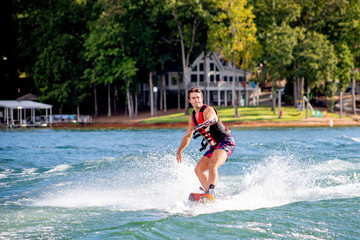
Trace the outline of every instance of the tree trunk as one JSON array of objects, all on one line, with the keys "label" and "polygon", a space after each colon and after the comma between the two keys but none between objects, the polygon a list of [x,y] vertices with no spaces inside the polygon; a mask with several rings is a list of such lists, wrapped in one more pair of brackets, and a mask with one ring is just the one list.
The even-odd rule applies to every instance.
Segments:
[{"label": "tree trunk", "polygon": [[328,83],[328,81],[329,80],[325,79],[325,105],[328,110],[328,100],[327,102],[328,96],[328,85],[327,87]]},{"label": "tree trunk", "polygon": [[310,89],[311,91],[310,86],[310,84],[308,84],[307,89],[307,97],[306,112],[306,119],[310,118],[309,117],[309,111],[310,97]]},{"label": "tree trunk", "polygon": [[94,104],[95,116],[98,116],[98,110],[97,95],[97,87],[95,82],[94,84]]},{"label": "tree trunk", "polygon": [[276,103],[276,81],[274,80],[272,80],[273,84],[272,82],[272,109],[274,116],[276,113],[275,114]]},{"label": "tree trunk", "polygon": [[110,83],[106,84],[108,85],[108,117],[112,116],[111,109],[111,88]]},{"label": "tree trunk", "polygon": [[179,79],[181,78],[177,77],[177,95],[178,109],[179,110],[181,109],[181,105],[180,92],[180,83]]},{"label": "tree trunk", "polygon": [[114,88],[113,103],[113,112],[116,113],[117,113],[117,103],[118,97],[117,86],[118,85],[114,84]]},{"label": "tree trunk", "polygon": [[356,115],[357,115],[356,110],[356,92],[355,94],[356,82],[354,76],[352,79],[352,104],[353,114]]},{"label": "tree trunk", "polygon": [[203,72],[204,76],[203,81],[204,79],[204,103],[206,104],[210,104],[209,102],[207,90],[207,52],[206,50],[203,52],[204,56],[204,60],[203,65],[204,63],[204,68]]},{"label": "tree trunk", "polygon": [[158,90],[156,90],[154,94],[155,95],[154,108],[154,116],[157,116],[158,107],[157,103],[158,105]]},{"label": "tree trunk", "polygon": [[134,95],[130,93],[130,104],[131,102],[130,108],[131,106],[132,118],[134,115]]},{"label": "tree trunk", "polygon": [[188,67],[186,67],[188,66],[184,67],[184,73],[183,78],[185,93],[185,100],[184,98],[185,106],[185,115],[189,115],[189,109],[188,94],[187,89],[188,91],[188,77],[187,79],[188,71]]},{"label": "tree trunk", "polygon": [[79,121],[80,117],[80,104],[77,104],[77,121]]},{"label": "tree trunk", "polygon": [[[245,78],[245,83],[244,87],[245,95],[245,106],[247,107],[249,104],[249,96],[247,87],[248,83],[248,81],[246,77]],[[245,76],[245,73],[244,74]]]},{"label": "tree trunk", "polygon": [[[232,91],[232,101],[234,108],[235,114],[235,118],[239,118],[238,110],[237,105],[236,87],[236,68],[235,57],[235,53],[233,53],[233,74]],[[226,95],[226,92],[225,93]]]},{"label": "tree trunk", "polygon": [[163,88],[163,98],[164,104],[163,102],[164,109],[163,109],[166,114],[167,110],[167,104],[166,89],[166,82],[165,75],[163,72],[162,76]]},{"label": "tree trunk", "polygon": [[280,120],[282,115],[281,106],[281,89],[279,89],[278,92],[278,117]]},{"label": "tree trunk", "polygon": [[302,101],[303,101],[304,89],[304,78],[303,78],[299,79],[299,81],[298,92],[301,103],[303,104]]},{"label": "tree trunk", "polygon": [[188,82],[189,82],[188,78],[189,66],[188,68],[191,53],[194,45],[195,39],[195,35],[198,24],[197,18],[195,18],[192,27],[192,38],[191,43],[189,49],[187,53],[185,53],[185,41],[181,27],[182,27],[182,25],[181,21],[179,21],[177,12],[176,11],[172,13],[175,18],[177,23],[177,27],[179,32],[180,43],[181,47],[181,51],[183,70],[183,78],[185,90],[185,115],[189,114],[188,108],[189,109],[188,104],[189,106],[188,99],[188,95],[187,91],[188,87]]},{"label": "tree trunk", "polygon": [[[296,107],[298,106],[298,102],[300,98],[299,94],[300,95],[299,93],[298,95],[298,88],[297,84],[298,78],[294,76],[293,79],[294,82],[293,85],[294,90],[293,88],[294,102],[294,106]],[[294,61],[294,72],[296,69],[296,58]]]},{"label": "tree trunk", "polygon": [[185,115],[188,115],[188,95],[187,91],[188,87],[188,66],[186,60],[185,48],[184,41],[181,29],[179,25],[178,26],[179,30],[181,47],[181,51],[183,70],[183,80],[185,92]]},{"label": "tree trunk", "polygon": [[127,116],[128,114],[128,98],[126,92],[125,95],[125,102],[124,115]]},{"label": "tree trunk", "polygon": [[340,88],[340,118],[342,118],[343,114],[343,90],[342,92]]},{"label": "tree trunk", "polygon": [[[163,108],[163,103],[164,93],[163,95],[164,91],[163,93],[164,84],[162,80],[162,79],[159,82],[160,82],[159,97],[160,98],[159,101],[159,110],[161,110],[162,112]],[[161,75],[161,79],[163,75],[163,72]]]},{"label": "tree trunk", "polygon": [[151,115],[153,118],[154,114],[154,101],[153,88],[153,84],[152,77],[153,73],[151,71],[149,74],[149,89],[150,105]]},{"label": "tree trunk", "polygon": [[[127,87],[126,94],[127,102],[129,117],[131,118],[133,117],[133,113],[132,104],[130,92],[129,88],[128,89]],[[128,87],[129,87],[129,83],[128,82]]]},{"label": "tree trunk", "polygon": [[298,93],[297,84],[297,80],[298,79],[294,78],[293,89],[294,87],[293,91],[294,99],[294,107],[297,107],[298,105],[299,98]]},{"label": "tree trunk", "polygon": [[133,95],[135,96],[135,110],[134,115],[137,116],[138,114],[138,94]]},{"label": "tree trunk", "polygon": [[[244,77],[243,75],[245,83],[244,85],[245,87],[244,86],[244,91],[246,91],[246,84],[247,80],[246,73],[244,70]],[[242,96],[243,95],[239,96],[242,101]],[[239,84],[241,84],[241,82],[239,79]],[[241,105],[241,102],[239,102],[239,105]],[[245,104],[246,99],[244,102],[244,106]],[[239,90],[240,92],[241,94],[241,90]]]}]

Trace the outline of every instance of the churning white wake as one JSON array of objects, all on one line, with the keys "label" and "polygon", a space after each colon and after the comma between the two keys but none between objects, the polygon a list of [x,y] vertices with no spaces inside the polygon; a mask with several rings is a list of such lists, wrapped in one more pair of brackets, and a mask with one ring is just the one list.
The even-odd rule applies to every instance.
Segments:
[{"label": "churning white wake", "polygon": [[[32,201],[39,206],[50,206],[72,208],[101,207],[119,211],[132,211],[154,209],[171,213],[190,214],[198,214],[230,210],[248,210],[274,207],[300,201],[314,201],[338,198],[360,197],[360,162],[334,159],[318,163],[303,162],[290,156],[271,156],[247,169],[238,168],[238,174],[229,176],[221,175],[217,189],[217,201],[209,205],[193,204],[188,202],[187,198],[190,192],[198,192],[199,183],[194,173],[195,159],[189,156],[184,156],[184,163],[178,164],[174,155],[154,153],[143,156],[131,156],[125,159],[105,159],[90,162],[75,173],[78,177],[70,178],[74,172],[69,172],[69,178],[65,177],[63,182],[57,183],[42,192],[40,196]],[[61,170],[72,169],[60,165]],[[236,167],[236,162],[231,164],[231,167]],[[225,164],[222,168],[226,168]]]},{"label": "churning white wake", "polygon": [[250,171],[242,176],[239,185],[240,192],[234,195],[229,197],[219,204],[223,210],[248,210],[262,208],[274,207],[300,201],[315,201],[339,198],[360,197],[360,162],[352,162],[336,159],[314,164],[306,163],[301,163],[296,159],[292,159],[291,156],[272,156],[251,168]]},{"label": "churning white wake", "polygon": [[[81,170],[82,172],[75,178],[70,177],[73,173],[69,171],[69,177],[62,183],[53,184],[53,186],[44,191],[38,199],[34,200],[36,206],[50,206],[80,208],[85,207],[108,207],[112,209],[127,211],[132,211],[148,209],[161,209],[165,210],[174,208],[180,203],[187,199],[189,192],[196,191],[199,185],[193,169],[195,163],[184,155],[186,163],[180,164],[175,160],[174,155],[166,154],[152,154],[145,156],[132,156],[125,159],[105,159],[91,162]],[[65,170],[64,166],[58,166],[53,169],[60,169]],[[46,173],[56,172],[51,170]]]}]

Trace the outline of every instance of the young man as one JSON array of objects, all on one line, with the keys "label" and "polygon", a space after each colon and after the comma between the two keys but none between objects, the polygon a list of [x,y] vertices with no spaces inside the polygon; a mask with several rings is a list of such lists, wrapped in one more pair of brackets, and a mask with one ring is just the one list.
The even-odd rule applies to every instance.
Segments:
[{"label": "young man", "polygon": [[[218,180],[218,168],[224,164],[235,148],[235,143],[234,138],[230,135],[230,131],[219,119],[216,111],[213,107],[203,104],[203,95],[201,89],[192,87],[188,91],[188,101],[193,105],[194,110],[190,119],[186,133],[177,152],[176,160],[180,163],[182,162],[182,152],[188,145],[194,132],[199,133],[193,136],[195,138],[199,136],[199,135],[203,137],[202,147],[199,151],[203,151],[209,143],[210,148],[199,161],[195,169],[195,172],[205,192],[212,194],[215,198],[215,185]],[[209,170],[209,175],[205,174],[207,170]]]}]

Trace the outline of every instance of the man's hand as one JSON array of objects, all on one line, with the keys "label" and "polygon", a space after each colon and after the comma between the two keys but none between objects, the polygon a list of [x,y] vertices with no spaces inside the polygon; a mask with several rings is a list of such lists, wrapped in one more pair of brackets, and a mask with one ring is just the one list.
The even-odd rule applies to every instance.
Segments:
[{"label": "man's hand", "polygon": [[182,163],[182,157],[181,152],[178,152],[176,156],[176,161],[177,159],[178,163]]}]

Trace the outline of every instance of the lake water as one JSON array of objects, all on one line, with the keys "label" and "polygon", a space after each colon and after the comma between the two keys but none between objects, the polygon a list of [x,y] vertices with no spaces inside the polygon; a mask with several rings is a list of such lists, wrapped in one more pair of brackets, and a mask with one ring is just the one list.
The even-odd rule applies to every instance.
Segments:
[{"label": "lake water", "polygon": [[46,129],[0,130],[0,239],[214,239],[360,239],[360,128],[289,128],[279,129],[258,129],[231,129],[237,145],[233,155],[219,170],[220,177],[217,186],[217,202],[210,204],[199,204],[188,202],[187,198],[190,192],[198,192],[199,183],[193,170],[202,155],[199,151],[200,139],[193,140],[183,154],[184,163],[178,164],[174,157],[186,129],[128,130],[60,130]]}]

